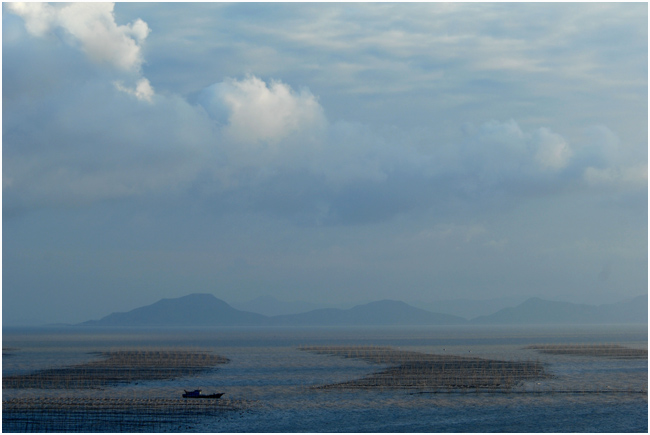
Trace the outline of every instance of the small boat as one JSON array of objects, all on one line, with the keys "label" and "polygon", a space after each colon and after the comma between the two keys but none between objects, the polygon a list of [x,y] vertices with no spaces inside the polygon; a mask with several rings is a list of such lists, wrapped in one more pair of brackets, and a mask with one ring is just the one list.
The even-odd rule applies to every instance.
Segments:
[{"label": "small boat", "polygon": [[190,398],[211,399],[217,399],[221,397],[225,393],[218,393],[210,394],[206,395],[202,394],[200,389],[195,390],[191,391],[183,390],[186,392],[181,396],[184,398]]}]

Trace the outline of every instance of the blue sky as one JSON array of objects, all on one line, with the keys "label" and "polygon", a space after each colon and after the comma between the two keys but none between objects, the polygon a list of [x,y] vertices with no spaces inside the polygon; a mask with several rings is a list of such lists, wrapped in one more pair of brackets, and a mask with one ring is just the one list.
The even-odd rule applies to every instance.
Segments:
[{"label": "blue sky", "polygon": [[232,303],[264,295],[327,304],[361,302],[389,298],[409,301],[463,298],[530,297],[598,304],[622,300],[647,292],[648,35],[646,3],[369,3],[235,3],[3,4],[3,324],[77,322],[192,292],[207,292]]}]

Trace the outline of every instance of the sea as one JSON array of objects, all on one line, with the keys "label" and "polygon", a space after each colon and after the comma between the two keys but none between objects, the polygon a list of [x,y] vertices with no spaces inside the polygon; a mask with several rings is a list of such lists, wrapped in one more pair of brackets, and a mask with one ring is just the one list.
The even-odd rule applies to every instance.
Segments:
[{"label": "sea", "polygon": [[[528,326],[462,326],[392,327],[149,329],[102,329],[75,327],[24,328],[3,328],[2,377],[85,363],[98,358],[97,352],[124,350],[146,350],[169,349],[208,351],[226,357],[230,361],[197,376],[137,382],[86,390],[3,388],[3,432],[161,432],[292,433],[296,432],[395,433],[573,432],[648,433],[648,358],[626,359],[597,356],[555,355],[528,348],[537,344],[614,344],[637,349],[648,349],[648,325]],[[514,361],[537,361],[544,364],[548,378],[526,382],[507,392],[461,391],[436,391],[425,388],[391,388],[343,389],[319,387],[361,378],[388,367],[358,359],[301,351],[302,346],[387,346],[398,350]],[[206,392],[224,392],[223,399],[234,405],[231,409],[176,416],[172,414],[148,419],[135,409],[98,416],[96,411],[80,409],[72,419],[70,409],[59,412],[9,412],[6,403],[17,400],[118,399],[143,400],[180,399],[183,390],[200,389]]]}]

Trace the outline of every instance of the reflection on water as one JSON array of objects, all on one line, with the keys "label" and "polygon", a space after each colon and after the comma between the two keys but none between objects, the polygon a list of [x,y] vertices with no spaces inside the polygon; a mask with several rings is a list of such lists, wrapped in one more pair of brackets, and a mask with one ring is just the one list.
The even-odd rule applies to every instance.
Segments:
[{"label": "reflection on water", "polygon": [[[3,360],[3,376],[87,362],[98,357],[90,352],[132,349],[156,349],[167,348],[208,351],[228,358],[230,362],[195,377],[133,383],[96,389],[72,390],[3,389],[3,402],[14,399],[79,397],[96,398],[162,399],[179,398],[184,389],[202,388],[206,392],[221,391],[231,401],[243,404],[240,412],[201,415],[180,425],[154,426],[155,431],[244,432],[481,432],[488,431],[565,432],[647,432],[647,359],[624,360],[600,357],[544,354],[526,346],[543,343],[611,343],[647,350],[647,326],[626,326],[510,328],[489,327],[365,328],[270,328],[266,329],[240,328],[207,330],[131,331],[76,329],[4,329],[3,348],[13,348]],[[553,377],[523,384],[510,394],[449,393],[412,389],[324,390],[311,387],[344,382],[363,377],[388,367],[352,358],[343,358],[300,351],[299,346],[366,345],[390,346],[400,350],[504,360],[542,362]],[[2,430],[25,430],[19,427],[9,427],[5,416]],[[108,418],[104,428],[109,431],[116,423]],[[75,427],[66,427],[59,431],[74,431]]]}]

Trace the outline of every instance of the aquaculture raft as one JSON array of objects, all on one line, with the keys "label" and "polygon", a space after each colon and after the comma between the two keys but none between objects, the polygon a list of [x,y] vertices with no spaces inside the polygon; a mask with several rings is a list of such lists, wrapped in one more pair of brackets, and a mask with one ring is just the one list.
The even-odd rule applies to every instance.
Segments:
[{"label": "aquaculture raft", "polygon": [[96,352],[105,359],[65,367],[46,369],[31,373],[2,376],[2,390],[10,388],[18,389],[29,388],[52,389],[93,389],[122,384],[132,383],[141,381],[164,380],[197,375],[213,369],[214,366],[229,362],[227,358],[207,352],[169,349],[143,351],[131,350],[104,352]]},{"label": "aquaculture raft", "polygon": [[397,350],[389,347],[373,346],[307,346],[299,349],[320,354],[334,355],[347,358],[358,358],[372,363],[389,365],[386,369],[362,378],[343,382],[312,387],[321,389],[340,388],[362,389],[373,388],[423,388],[444,389],[450,391],[508,391],[526,381],[542,379],[549,377],[541,363],[528,361],[504,361],[462,356],[427,354],[418,352]]}]

